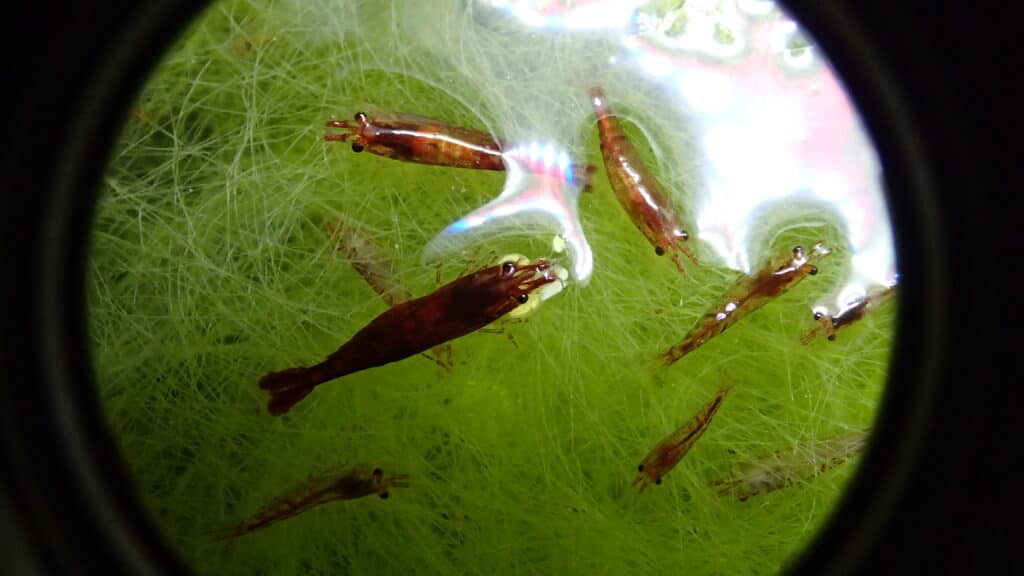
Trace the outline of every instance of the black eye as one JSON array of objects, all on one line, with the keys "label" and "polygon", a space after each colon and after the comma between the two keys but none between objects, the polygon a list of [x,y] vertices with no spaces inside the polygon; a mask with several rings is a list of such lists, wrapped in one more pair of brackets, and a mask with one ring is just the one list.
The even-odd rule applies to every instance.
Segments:
[{"label": "black eye", "polygon": [[517,298],[517,301],[521,304],[525,304],[528,300],[529,299],[529,295],[525,293],[521,293]]},{"label": "black eye", "polygon": [[372,471],[372,475],[377,476],[381,476],[383,472],[382,471],[380,468],[376,468]]},{"label": "black eye", "polygon": [[364,146],[356,142],[353,142],[351,146],[352,150],[357,153],[361,152],[364,150]]},{"label": "black eye", "polygon": [[688,232],[684,231],[682,231],[680,236],[683,240],[687,240],[689,239],[689,235]]},{"label": "black eye", "polygon": [[802,247],[803,246],[798,245],[793,248],[792,254],[793,252],[794,257],[798,258],[802,258],[804,251]]},{"label": "black eye", "polygon": [[655,482],[656,485],[661,485],[662,483],[662,479],[659,477]]},{"label": "black eye", "polygon": [[810,275],[815,275],[818,273],[818,269],[816,266],[812,266],[810,271],[809,272]]},{"label": "black eye", "polygon": [[389,496],[389,492],[385,491],[383,492],[381,492],[379,496],[382,499],[387,499]]},{"label": "black eye", "polygon": [[835,341],[836,339],[836,334],[831,334],[827,336],[827,339],[831,341]]},{"label": "black eye", "polygon": [[368,122],[368,118],[366,114],[362,112],[358,112],[354,115],[354,119],[362,124]]},{"label": "black eye", "polygon": [[640,473],[641,472],[644,470],[644,465],[642,464],[637,467],[637,469]]},{"label": "black eye", "polygon": [[515,271],[515,267],[514,263],[510,262],[504,262],[501,269],[503,276],[508,276],[512,275]]},{"label": "black eye", "polygon": [[816,312],[813,314],[814,320],[820,320],[823,316],[824,315],[820,312]]},{"label": "black eye", "polygon": [[660,246],[655,246],[655,251],[656,255],[660,256],[665,254],[666,251],[664,247]]}]

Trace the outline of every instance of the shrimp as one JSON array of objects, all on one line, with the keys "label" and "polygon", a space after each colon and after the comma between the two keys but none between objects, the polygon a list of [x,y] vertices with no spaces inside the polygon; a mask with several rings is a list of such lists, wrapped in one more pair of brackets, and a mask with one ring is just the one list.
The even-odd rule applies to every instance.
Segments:
[{"label": "shrimp", "polygon": [[364,150],[384,157],[423,164],[497,171],[505,170],[501,144],[488,133],[451,125],[437,120],[401,113],[378,114],[371,117],[361,111],[354,115],[354,121],[342,120],[329,120],[325,126],[345,130],[341,133],[329,133],[324,136],[325,141],[351,142],[352,151],[359,153]]},{"label": "shrimp", "polygon": [[655,249],[655,253],[660,256],[670,251],[674,263],[681,272],[686,273],[678,253],[684,254],[696,265],[699,261],[684,244],[689,236],[661,184],[650,172],[627,137],[618,120],[608,107],[602,89],[594,87],[590,92],[598,123],[601,151],[611,186],[620,203],[629,215],[635,225]]},{"label": "shrimp", "polygon": [[271,394],[267,409],[273,415],[282,415],[319,385],[343,376],[403,359],[483,328],[528,301],[531,293],[544,285],[561,280],[558,275],[551,273],[552,264],[543,259],[531,264],[518,265],[514,262],[504,262],[458,278],[427,296],[400,303],[381,314],[358,332],[321,363],[308,367],[297,367],[269,373],[260,379],[259,386]]},{"label": "shrimp", "polygon": [[662,477],[672,470],[689,451],[706,430],[732,387],[731,381],[718,390],[710,402],[689,421],[664,439],[648,454],[637,468],[638,473],[631,485],[640,484],[639,494],[643,492],[651,482],[659,486],[662,482]]},{"label": "shrimp", "polygon": [[792,253],[772,259],[754,275],[743,277],[727,290],[720,301],[701,318],[689,332],[682,342],[662,353],[664,365],[671,365],[715,336],[722,333],[731,326],[772,299],[786,292],[807,276],[817,274],[819,268],[811,263],[829,254],[829,250],[819,241],[808,255],[801,246],[794,247]]},{"label": "shrimp", "polygon": [[718,492],[719,496],[734,494],[743,502],[753,495],[779,490],[837,467],[863,451],[867,440],[867,431],[857,431],[828,439],[794,447],[788,450],[775,452],[757,459],[742,466],[727,480],[718,480],[707,483],[709,487],[723,487]]},{"label": "shrimp", "polygon": [[822,325],[810,331],[801,338],[802,344],[808,344],[816,337],[819,332],[824,331],[828,340],[834,341],[838,330],[861,319],[869,312],[885,304],[895,294],[897,285],[893,284],[871,292],[855,300],[835,314],[830,316],[819,310],[814,311],[813,318]]},{"label": "shrimp", "polygon": [[317,506],[337,500],[350,500],[376,494],[383,499],[389,498],[389,487],[409,487],[408,476],[404,474],[386,476],[379,467],[371,471],[367,468],[359,467],[340,475],[336,474],[311,479],[270,503],[234,527],[220,531],[214,534],[215,539],[220,540],[239,537],[266,527],[279,521],[293,517]]},{"label": "shrimp", "polygon": [[[359,232],[359,224],[343,218],[339,223],[340,227],[328,224],[328,229],[339,237],[337,250],[345,253],[354,269],[387,304],[392,307],[414,298],[396,281],[394,263],[388,260],[379,246],[368,237]],[[450,343],[445,343],[423,354],[448,371],[452,365],[452,352]]]}]

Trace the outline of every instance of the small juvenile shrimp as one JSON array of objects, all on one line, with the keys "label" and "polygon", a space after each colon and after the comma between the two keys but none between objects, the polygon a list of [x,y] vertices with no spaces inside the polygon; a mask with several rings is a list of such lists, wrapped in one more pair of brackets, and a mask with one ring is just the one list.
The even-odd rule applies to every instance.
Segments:
[{"label": "small juvenile shrimp", "polygon": [[663,353],[662,358],[665,365],[671,365],[715,336],[722,333],[731,326],[772,299],[786,292],[807,276],[817,274],[818,268],[811,263],[829,254],[829,250],[819,241],[808,255],[801,246],[794,247],[792,253],[772,259],[754,275],[743,277],[727,290],[719,302],[700,319],[681,342]]},{"label": "small juvenile shrimp", "polygon": [[409,487],[408,476],[404,474],[386,476],[380,468],[372,469],[358,467],[341,475],[336,474],[310,479],[262,508],[253,515],[235,526],[218,532],[214,534],[215,539],[222,540],[242,536],[275,523],[295,516],[322,504],[338,500],[350,500],[376,494],[383,499],[388,498],[390,487]]},{"label": "small juvenile shrimp", "polygon": [[353,152],[365,151],[389,158],[423,164],[500,171],[505,170],[501,144],[488,133],[452,125],[436,120],[409,114],[395,113],[376,114],[372,117],[361,111],[354,115],[354,121],[344,120],[329,120],[325,126],[345,130],[340,133],[329,133],[324,136],[325,141],[351,142]]},{"label": "small juvenile shrimp", "polygon": [[638,474],[631,485],[640,484],[639,494],[643,492],[651,482],[659,486],[662,482],[662,477],[672,470],[689,451],[706,430],[732,387],[732,383],[728,383],[717,391],[715,395],[709,403],[689,421],[657,444],[655,448],[648,454],[637,468]]},{"label": "small juvenile shrimp", "polygon": [[[370,238],[360,232],[358,223],[343,217],[339,222],[339,226],[328,224],[328,228],[332,234],[338,236],[337,251],[345,253],[352,266],[373,290],[391,307],[403,302],[412,300],[413,296],[400,285],[395,277],[395,264],[387,258],[380,246]],[[432,360],[444,369],[449,370],[452,365],[452,352],[450,343],[446,343],[432,349],[430,353],[423,353],[426,357]]]},{"label": "small juvenile shrimp", "polygon": [[801,338],[802,344],[808,344],[816,337],[819,332],[824,331],[829,341],[834,341],[838,330],[855,322],[867,315],[867,313],[885,304],[896,292],[897,284],[894,284],[872,291],[850,303],[844,308],[835,314],[830,316],[819,310],[814,311],[813,318],[822,325],[810,331]]},{"label": "small juvenile shrimp", "polygon": [[504,262],[458,278],[426,296],[400,303],[381,314],[358,332],[321,363],[308,367],[297,367],[269,373],[260,379],[259,386],[271,394],[267,409],[273,415],[282,415],[320,384],[352,373],[404,359],[475,331],[495,321],[529,300],[530,294],[544,285],[562,280],[551,272],[552,264],[542,259],[534,263],[520,266],[513,262]]},{"label": "small juvenile shrimp", "polygon": [[778,451],[743,465],[727,480],[718,480],[707,483],[709,487],[723,487],[718,492],[719,496],[734,494],[743,502],[751,496],[782,489],[842,465],[854,456],[862,452],[868,439],[866,430],[841,435],[829,439],[796,446],[788,450]]},{"label": "small juvenile shrimp", "polygon": [[603,91],[596,87],[589,91],[597,117],[600,137],[600,146],[604,162],[613,191],[635,225],[655,249],[656,254],[662,255],[669,251],[677,268],[686,273],[678,253],[684,254],[696,265],[699,261],[685,245],[690,235],[683,228],[680,218],[660,183],[649,170],[637,151],[628,139],[616,116],[612,113],[606,103]]}]

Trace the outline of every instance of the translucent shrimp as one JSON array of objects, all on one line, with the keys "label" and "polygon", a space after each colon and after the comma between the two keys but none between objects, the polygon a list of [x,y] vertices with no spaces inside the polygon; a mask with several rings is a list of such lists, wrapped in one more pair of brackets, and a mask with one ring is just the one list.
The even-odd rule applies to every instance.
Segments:
[{"label": "translucent shrimp", "polygon": [[259,381],[260,387],[271,394],[267,409],[273,415],[281,415],[323,383],[355,372],[401,360],[475,331],[493,322],[528,301],[531,293],[545,285],[562,280],[551,272],[552,264],[544,259],[535,263],[520,266],[513,262],[504,262],[458,278],[427,296],[400,303],[377,317],[322,362],[309,367],[296,367],[266,374]]},{"label": "translucent shrimp", "polygon": [[405,487],[409,486],[407,474],[399,474],[387,476],[378,468],[371,470],[361,467],[350,470],[343,474],[336,474],[310,479],[262,508],[253,515],[235,526],[215,533],[215,539],[221,540],[239,537],[295,516],[322,504],[338,500],[350,500],[376,494],[383,499],[388,498],[390,487]]},{"label": "translucent shrimp", "polygon": [[689,421],[664,439],[648,454],[637,468],[638,473],[631,485],[641,484],[638,492],[642,493],[652,483],[658,485],[662,484],[662,477],[672,470],[689,451],[710,425],[712,420],[732,387],[733,383],[729,382],[718,390],[713,398]]},{"label": "translucent shrimp", "polygon": [[814,262],[831,253],[822,243],[817,243],[808,255],[801,246],[794,247],[792,253],[772,259],[756,273],[742,278],[726,291],[721,300],[699,320],[686,336],[682,342],[664,352],[662,358],[665,365],[671,365],[715,336],[722,333],[731,326],[772,299],[786,292],[807,276],[817,274],[818,270]]},{"label": "translucent shrimp", "polygon": [[352,150],[356,152],[366,151],[389,158],[423,164],[500,171],[505,169],[501,144],[488,133],[452,125],[436,120],[409,114],[393,113],[377,114],[372,117],[360,111],[354,117],[354,121],[342,120],[329,120],[326,126],[345,130],[340,133],[330,133],[323,136],[326,141],[351,142]]},{"label": "translucent shrimp", "polygon": [[708,486],[722,488],[717,492],[720,496],[734,494],[743,502],[751,496],[781,489],[809,479],[841,465],[862,452],[866,444],[868,435],[866,431],[856,431],[820,441],[799,445],[787,450],[778,451],[748,463],[738,468],[728,480],[718,480],[710,482]]},{"label": "translucent shrimp", "polygon": [[866,295],[855,300],[835,314],[830,316],[821,310],[815,310],[813,316],[820,326],[811,330],[800,339],[803,344],[809,344],[822,330],[826,334],[827,340],[835,341],[837,331],[844,327],[854,323],[864,317],[871,311],[882,306],[892,298],[896,291],[897,283],[878,289],[872,290]]},{"label": "translucent shrimp", "polygon": [[[329,230],[338,237],[337,251],[344,253],[353,267],[374,291],[391,307],[414,298],[400,285],[395,277],[395,265],[384,253],[383,249],[370,238],[361,232],[359,224],[347,218],[342,218],[337,226],[328,224]],[[422,354],[448,371],[452,366],[452,351],[449,342],[433,348],[430,352]]]},{"label": "translucent shrimp", "polygon": [[685,273],[679,254],[683,254],[697,265],[697,259],[685,245],[689,235],[682,225],[680,218],[659,181],[650,172],[627,137],[618,120],[608,107],[602,90],[596,87],[591,89],[590,94],[597,117],[602,155],[611,186],[617,198],[636,226],[655,249],[656,254],[662,255],[669,251],[678,270]]}]

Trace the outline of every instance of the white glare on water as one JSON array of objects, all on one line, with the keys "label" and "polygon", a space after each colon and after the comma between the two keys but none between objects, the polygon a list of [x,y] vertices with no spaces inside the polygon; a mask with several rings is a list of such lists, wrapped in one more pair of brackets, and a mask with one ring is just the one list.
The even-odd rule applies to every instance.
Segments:
[{"label": "white glare on water", "polygon": [[577,70],[559,70],[551,85],[579,84],[579,108],[558,121],[573,128],[543,135],[545,142],[520,146],[506,153],[509,175],[499,198],[449,227],[441,238],[512,216],[543,215],[566,241],[576,282],[586,282],[594,263],[577,215],[578,190],[565,150],[593,129],[593,118],[585,92],[585,83],[624,78],[637,92],[677,107],[679,115],[662,118],[658,134],[687,134],[696,142],[695,158],[673,158],[670,145],[658,164],[699,167],[695,190],[675,191],[673,200],[691,214],[696,225],[693,236],[716,253],[725,265],[748,273],[758,262],[771,238],[763,235],[775,220],[784,227],[789,207],[837,221],[842,225],[851,259],[850,273],[827,306],[839,311],[852,294],[865,293],[868,287],[890,285],[896,278],[892,233],[882,188],[880,163],[858,115],[834,73],[815,47],[803,39],[797,24],[768,1],[690,0],[679,8],[660,15],[644,1],[582,0],[575,1],[479,0],[473,9],[486,9],[512,16],[504,21],[504,32],[514,35],[537,31],[593,54],[596,34],[607,53],[602,70],[582,56]]}]

